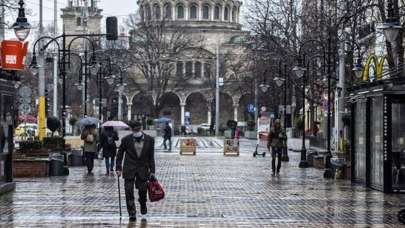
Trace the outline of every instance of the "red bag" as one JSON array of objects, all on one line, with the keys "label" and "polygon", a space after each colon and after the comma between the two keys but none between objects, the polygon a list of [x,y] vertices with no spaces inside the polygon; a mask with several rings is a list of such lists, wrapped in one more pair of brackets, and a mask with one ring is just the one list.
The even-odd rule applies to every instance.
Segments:
[{"label": "red bag", "polygon": [[163,188],[158,181],[149,181],[148,184],[148,193],[149,199],[151,202],[155,202],[160,200],[164,198],[165,197],[165,193]]}]

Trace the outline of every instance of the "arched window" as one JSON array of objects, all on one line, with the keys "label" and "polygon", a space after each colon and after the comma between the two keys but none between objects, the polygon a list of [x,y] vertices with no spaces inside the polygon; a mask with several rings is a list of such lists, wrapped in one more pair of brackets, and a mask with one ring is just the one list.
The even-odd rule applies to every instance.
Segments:
[{"label": "arched window", "polygon": [[161,19],[161,9],[159,5],[157,4],[156,3],[153,7],[154,11],[153,9],[154,13],[154,19],[159,20]]},{"label": "arched window", "polygon": [[149,5],[145,5],[145,12],[146,20],[149,21],[151,20],[151,9]]},{"label": "arched window", "polygon": [[221,18],[220,19],[221,11],[221,7],[220,5],[216,5],[215,7],[214,18],[216,20],[220,20]]},{"label": "arched window", "polygon": [[227,21],[229,20],[229,8],[227,5],[224,10],[224,20]]},{"label": "arched window", "polygon": [[176,76],[179,78],[183,78],[183,69],[184,65],[183,62],[177,62],[176,65]]},{"label": "arched window", "polygon": [[143,23],[144,19],[144,9],[142,5],[140,8],[140,14],[141,20]]},{"label": "arched window", "polygon": [[232,22],[236,22],[236,18],[237,8],[235,7],[233,7],[232,14]]},{"label": "arched window", "polygon": [[177,18],[180,19],[184,19],[184,6],[182,4],[178,4],[180,5],[177,5]]},{"label": "arched window", "polygon": [[190,11],[190,19],[197,19],[197,12],[198,10],[196,5],[194,3],[192,6],[191,4]]},{"label": "arched window", "polygon": [[210,16],[210,6],[207,4],[206,3],[203,7],[203,19],[204,19],[208,20]]},{"label": "arched window", "polygon": [[197,78],[201,78],[202,75],[201,74],[202,64],[199,62],[195,62],[195,77]]},{"label": "arched window", "polygon": [[186,76],[187,78],[191,78],[193,75],[191,74],[193,74],[192,70],[193,64],[191,61],[187,61],[189,62],[186,62]]},{"label": "arched window", "polygon": [[164,13],[165,19],[172,19],[172,7],[171,3],[166,3],[164,7],[165,11]]}]

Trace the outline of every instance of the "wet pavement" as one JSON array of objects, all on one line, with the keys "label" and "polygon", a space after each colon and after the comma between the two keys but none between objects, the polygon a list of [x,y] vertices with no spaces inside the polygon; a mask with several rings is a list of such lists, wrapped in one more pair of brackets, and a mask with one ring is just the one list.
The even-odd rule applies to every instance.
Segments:
[{"label": "wet pavement", "polygon": [[[290,153],[290,163],[284,163],[280,177],[271,177],[270,157],[253,158],[252,153],[255,142],[243,140],[240,157],[224,157],[213,143],[212,147],[217,153],[197,153],[197,156],[180,156],[177,151],[168,153],[160,149],[156,156],[158,178],[166,190],[166,199],[156,203],[148,203],[148,215],[142,223],[138,215],[138,222],[129,224],[125,206],[124,195],[122,191],[123,217],[120,221],[118,201],[117,180],[114,175],[106,176],[102,160],[96,161],[95,176],[86,176],[84,167],[70,168],[70,176],[60,177],[29,179],[16,179],[17,183],[16,192],[0,197],[0,227],[74,227],[78,226],[115,227],[125,226],[134,227],[401,227],[397,220],[397,213],[400,208],[405,208],[405,195],[390,195],[370,190],[343,180],[326,180],[322,178],[323,172],[314,168],[298,169],[299,153]],[[293,147],[300,144],[291,140]]]}]

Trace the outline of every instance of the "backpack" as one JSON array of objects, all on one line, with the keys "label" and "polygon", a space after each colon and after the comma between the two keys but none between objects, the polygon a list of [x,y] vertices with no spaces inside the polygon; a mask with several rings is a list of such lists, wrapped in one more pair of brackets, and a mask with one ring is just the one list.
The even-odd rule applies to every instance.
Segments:
[{"label": "backpack", "polygon": [[115,144],[114,135],[107,135],[107,145],[111,147],[113,147]]}]

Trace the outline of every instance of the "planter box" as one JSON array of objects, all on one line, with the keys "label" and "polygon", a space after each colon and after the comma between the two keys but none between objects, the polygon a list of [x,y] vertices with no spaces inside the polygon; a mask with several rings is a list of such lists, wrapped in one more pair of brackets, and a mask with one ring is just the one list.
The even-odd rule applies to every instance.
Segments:
[{"label": "planter box", "polygon": [[237,139],[225,139],[224,142],[224,155],[227,156],[239,156],[239,140]]},{"label": "planter box", "polygon": [[26,157],[28,158],[21,158],[17,159],[17,158],[13,160],[13,169],[14,177],[48,177],[49,175],[49,165],[50,163],[48,158],[32,158]]},{"label": "planter box", "polygon": [[257,132],[255,131],[246,131],[245,133],[245,137],[249,139],[257,139]]},{"label": "planter box", "polygon": [[180,155],[196,155],[196,151],[197,143],[195,139],[181,139],[180,142]]}]

